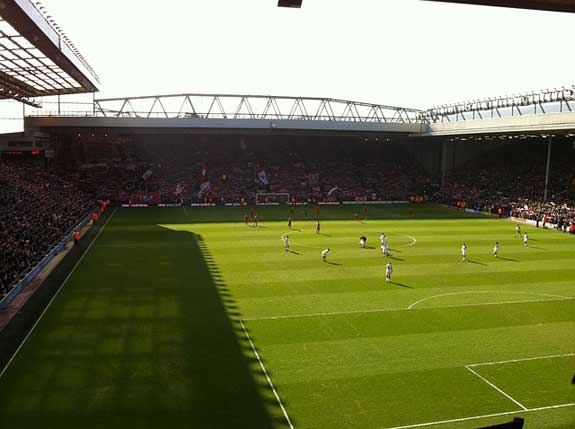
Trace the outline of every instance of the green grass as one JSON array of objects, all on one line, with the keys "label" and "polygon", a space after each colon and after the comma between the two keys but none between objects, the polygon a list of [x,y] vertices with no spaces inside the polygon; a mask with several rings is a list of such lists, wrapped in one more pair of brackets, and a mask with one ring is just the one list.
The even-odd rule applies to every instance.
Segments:
[{"label": "green grass", "polygon": [[[116,212],[0,380],[0,428],[287,428],[287,421],[268,379],[260,369],[264,366],[295,429],[384,429],[405,426],[432,428],[472,428],[511,420],[515,416],[525,416],[528,428],[575,428],[575,386],[570,384],[575,370],[575,237],[528,227],[531,243],[526,248],[507,221],[432,207],[386,206],[371,207],[368,221],[352,221],[354,207],[322,207],[322,235],[315,235],[315,211],[297,208],[292,231],[287,231],[288,208],[259,208],[260,228],[243,226],[244,208],[166,209],[123,209]],[[392,259],[382,257],[377,239],[383,230],[389,237]],[[393,284],[384,283],[386,261],[394,262]],[[469,247],[469,262],[462,263],[459,249],[463,240]],[[292,252],[284,252],[281,235],[289,232]],[[491,254],[494,241],[502,243],[498,260]],[[359,249],[359,236],[367,235],[369,249]],[[327,264],[321,261],[321,249],[332,248]],[[250,339],[262,362],[255,357]]]}]

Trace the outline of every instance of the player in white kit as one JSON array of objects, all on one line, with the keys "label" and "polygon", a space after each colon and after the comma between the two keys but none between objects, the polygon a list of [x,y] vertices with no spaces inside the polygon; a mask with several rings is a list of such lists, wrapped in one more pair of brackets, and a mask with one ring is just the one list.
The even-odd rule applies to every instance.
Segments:
[{"label": "player in white kit", "polygon": [[363,237],[360,237],[360,246],[361,248],[365,248],[366,246],[366,242],[367,238],[365,236],[361,236]]},{"label": "player in white kit", "polygon": [[382,245],[387,242],[386,235],[382,232],[379,238]]},{"label": "player in white kit", "polygon": [[288,235],[284,235],[282,238],[283,242],[284,240],[285,250],[286,252],[289,251],[289,237]]},{"label": "player in white kit", "polygon": [[324,249],[321,254],[322,258],[322,259],[325,263],[328,254],[330,250],[329,248],[325,249]]},{"label": "player in white kit", "polygon": [[524,246],[527,246],[528,244],[528,234],[526,233],[525,232],[523,236]]},{"label": "player in white kit", "polygon": [[493,253],[496,258],[498,257],[499,246],[499,242],[496,242],[494,247],[493,249]]},{"label": "player in white kit", "polygon": [[391,281],[391,277],[393,270],[393,268],[391,262],[388,262],[386,266],[386,282],[390,282]]},{"label": "player in white kit", "polygon": [[461,247],[462,261],[464,261],[464,263],[467,259],[467,247],[465,243],[463,243]]},{"label": "player in white kit", "polygon": [[389,256],[389,247],[387,241],[383,242],[381,246],[382,252],[384,256]]}]

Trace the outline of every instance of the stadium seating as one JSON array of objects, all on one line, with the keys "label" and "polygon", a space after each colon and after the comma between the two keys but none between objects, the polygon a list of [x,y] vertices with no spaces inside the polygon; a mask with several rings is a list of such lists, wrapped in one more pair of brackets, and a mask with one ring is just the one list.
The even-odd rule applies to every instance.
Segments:
[{"label": "stadium seating", "polygon": [[[419,190],[419,183],[427,181],[427,177],[417,163],[398,145],[384,145],[374,142],[357,145],[355,141],[315,141],[311,144],[294,139],[244,141],[237,138],[224,138],[207,141],[195,139],[151,139],[135,143],[122,138],[102,143],[101,137],[78,137],[57,162],[59,173],[78,183],[83,190],[98,197],[124,203],[128,202],[133,192],[160,192],[162,203],[191,202],[238,203],[242,201],[252,201],[256,192],[289,193],[297,202],[337,200],[406,200]],[[210,188],[202,188],[208,181]],[[266,172],[261,178],[257,172]]]},{"label": "stadium seating", "polygon": [[568,230],[571,224],[575,224],[575,172],[572,167],[575,163],[575,150],[570,142],[554,143],[551,163],[548,202],[543,202],[545,182],[547,147],[540,141],[530,143],[526,142],[506,144],[469,161],[452,171],[446,178],[444,184],[436,195],[436,199],[441,202],[454,205],[458,202],[464,202],[467,207],[496,214],[501,207],[505,216],[513,216],[543,223],[543,219],[547,218],[547,223],[560,226],[564,230]]},{"label": "stadium seating", "polygon": [[55,174],[47,172],[41,164],[29,162],[19,162],[15,164],[5,161],[0,164],[0,297],[7,293],[22,276],[45,256],[55,244],[63,238],[94,205],[93,198],[78,189],[77,185]]}]

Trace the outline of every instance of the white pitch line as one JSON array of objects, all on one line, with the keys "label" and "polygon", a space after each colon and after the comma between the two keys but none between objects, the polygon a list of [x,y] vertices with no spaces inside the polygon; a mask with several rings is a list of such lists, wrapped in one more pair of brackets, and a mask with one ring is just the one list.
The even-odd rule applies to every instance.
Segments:
[{"label": "white pitch line", "polygon": [[415,245],[417,242],[416,238],[412,236],[409,235],[399,234],[409,238],[412,242],[408,244],[404,245],[397,246],[400,247],[409,247]]},{"label": "white pitch line", "polygon": [[479,378],[494,389],[500,393],[513,402],[525,411],[527,408],[525,406],[498,387],[487,379],[468,366],[465,366],[466,369]]},{"label": "white pitch line", "polygon": [[246,328],[243,320],[240,320],[240,323],[245,336],[248,341],[253,352],[256,357],[263,372],[281,409],[290,429],[295,429],[284,406],[278,394],[268,373],[253,342]]},{"label": "white pitch line", "polygon": [[24,338],[10,359],[0,373],[0,380],[20,351],[47,311],[60,292],[83,259],[84,257],[92,247],[96,241],[100,234],[105,228],[116,212],[117,208],[116,207],[106,222],[98,232],[91,243],[89,245],[76,263],[70,272],[66,277],[56,292],[38,318],[28,333]]},{"label": "white pitch line", "polygon": [[527,295],[546,296],[556,298],[571,298],[561,295],[533,292],[513,291],[464,291],[460,292],[454,292],[442,294],[435,295],[423,298],[415,302],[407,308],[412,309],[417,305],[423,302],[431,299],[436,298],[447,296],[459,295],[472,294],[520,294]]},{"label": "white pitch line", "polygon": [[399,308],[383,309],[359,310],[336,312],[330,312],[301,314],[252,318],[245,318],[244,321],[258,321],[286,319],[312,317],[333,316],[351,314],[362,314],[388,312],[413,311],[418,311],[434,309],[453,308],[473,306],[483,306],[509,304],[514,304],[540,302],[551,302],[560,301],[575,300],[575,297],[566,297],[564,298],[533,300],[501,301],[495,302],[458,304],[438,306],[434,306],[419,308]]},{"label": "white pitch line", "polygon": [[566,354],[562,354],[534,357],[518,359],[509,360],[492,362],[479,363],[466,365],[468,367],[486,366],[493,365],[521,362],[537,360],[550,359],[564,357],[570,357],[575,356],[575,353],[570,353]]},{"label": "white pitch line", "polygon": [[571,407],[575,406],[575,403],[568,403],[566,404],[562,404],[528,409],[526,410],[521,410],[482,415],[455,419],[454,419],[416,424],[392,427],[386,428],[387,429],[407,429],[431,426],[467,421],[511,415],[523,413],[534,412],[554,409]]}]

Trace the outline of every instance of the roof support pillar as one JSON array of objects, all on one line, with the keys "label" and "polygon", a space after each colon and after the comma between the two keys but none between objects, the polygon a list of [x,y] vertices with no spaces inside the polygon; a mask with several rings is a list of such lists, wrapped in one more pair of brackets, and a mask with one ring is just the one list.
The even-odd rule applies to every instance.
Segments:
[{"label": "roof support pillar", "polygon": [[550,177],[550,166],[551,160],[552,144],[553,136],[549,134],[548,143],[547,159],[546,172],[545,184],[544,195],[544,201],[547,201],[548,197],[549,175]]}]

